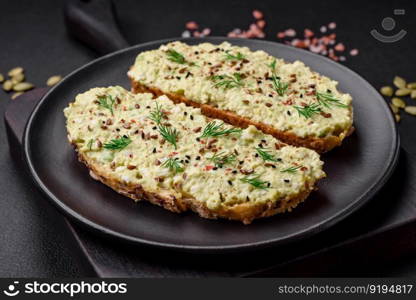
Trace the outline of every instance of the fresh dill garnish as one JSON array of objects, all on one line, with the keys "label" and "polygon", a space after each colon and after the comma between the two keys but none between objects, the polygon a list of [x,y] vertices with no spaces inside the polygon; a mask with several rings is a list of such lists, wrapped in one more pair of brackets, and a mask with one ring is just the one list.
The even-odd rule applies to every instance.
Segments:
[{"label": "fresh dill garnish", "polygon": [[164,112],[162,111],[162,107],[161,105],[160,107],[156,101],[156,106],[155,110],[151,111],[149,119],[153,120],[155,123],[159,125],[161,123],[162,119],[164,116]]},{"label": "fresh dill garnish", "polygon": [[228,89],[237,87],[241,87],[244,85],[242,81],[242,75],[239,73],[234,73],[232,76],[228,75],[216,75],[210,76],[210,79],[215,82],[214,87],[218,88],[221,87],[224,89]]},{"label": "fresh dill garnish", "polygon": [[176,144],[179,133],[176,129],[173,129],[170,127],[159,124],[158,127],[158,129],[162,137],[167,141],[173,145],[176,150],[177,148],[177,144]]},{"label": "fresh dill garnish", "polygon": [[229,155],[225,155],[224,152],[220,152],[222,153],[216,153],[211,157],[207,159],[211,161],[215,164],[215,166],[220,168],[224,166],[225,165],[230,164],[236,161],[236,156],[233,154]]},{"label": "fresh dill garnish", "polygon": [[213,121],[209,123],[208,123],[206,127],[205,127],[201,136],[199,137],[202,138],[211,137],[215,137],[228,134],[237,133],[241,133],[242,129],[238,128],[223,129],[224,123],[217,124],[215,123],[217,122]]},{"label": "fresh dill garnish", "polygon": [[330,108],[331,106],[335,106],[344,108],[348,108],[348,105],[343,104],[340,99],[335,98],[333,94],[331,93],[323,93],[317,92],[316,94],[319,104],[325,107]]},{"label": "fresh dill garnish", "polygon": [[111,140],[109,143],[106,143],[102,146],[106,149],[115,150],[120,150],[124,148],[130,144],[132,142],[130,138],[125,136],[119,138]]},{"label": "fresh dill garnish", "polygon": [[303,116],[306,118],[310,118],[314,115],[319,113],[322,111],[319,104],[315,103],[313,104],[307,105],[303,107],[298,106],[294,106],[294,107],[298,112],[298,114]]},{"label": "fresh dill garnish", "polygon": [[269,161],[278,162],[278,160],[265,149],[259,148],[255,148],[257,152],[261,157],[264,161]]},{"label": "fresh dill garnish", "polygon": [[92,148],[93,139],[90,139],[87,144],[88,149],[89,149],[91,152]]},{"label": "fresh dill garnish", "polygon": [[166,53],[168,57],[168,60],[175,62],[179,64],[187,64],[191,66],[195,65],[196,64],[192,62],[188,62],[183,55],[175,50],[171,49],[168,49]]},{"label": "fresh dill garnish", "polygon": [[245,57],[242,53],[238,52],[237,51],[236,55],[233,55],[229,53],[229,49],[228,51],[226,51],[225,55],[225,59],[228,60],[241,60],[245,59]]},{"label": "fresh dill garnish", "polygon": [[290,167],[286,169],[280,171],[283,173],[296,173],[296,172],[300,167],[301,169],[301,166],[298,166],[294,167]]},{"label": "fresh dill garnish", "polygon": [[169,170],[174,172],[176,174],[184,171],[184,169],[181,165],[181,163],[176,159],[178,158],[168,158],[162,165],[163,167],[168,168],[169,168]]},{"label": "fresh dill garnish", "polygon": [[252,174],[250,175],[248,175],[240,179],[240,181],[251,184],[253,186],[256,188],[261,189],[266,189],[269,187],[269,183],[260,179],[260,175]]},{"label": "fresh dill garnish", "polygon": [[109,109],[112,115],[114,115],[113,108],[113,106],[115,102],[115,98],[114,98],[110,95],[99,95],[98,97],[97,95],[98,101],[98,105],[104,108]]},{"label": "fresh dill garnish", "polygon": [[279,96],[283,96],[286,91],[288,87],[288,84],[286,83],[281,82],[280,77],[276,76],[275,72],[276,64],[276,60],[272,60],[274,61],[268,66],[272,69],[272,80],[273,86],[275,90],[278,94]]}]

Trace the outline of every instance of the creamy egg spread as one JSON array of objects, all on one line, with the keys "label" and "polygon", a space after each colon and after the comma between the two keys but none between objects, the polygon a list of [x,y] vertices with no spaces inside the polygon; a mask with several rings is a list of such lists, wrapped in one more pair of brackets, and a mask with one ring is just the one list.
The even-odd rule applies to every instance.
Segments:
[{"label": "creamy egg spread", "polygon": [[155,87],[166,93],[176,93],[198,103],[211,105],[217,108],[230,111],[245,118],[271,126],[281,131],[290,132],[300,137],[317,137],[321,138],[333,135],[343,138],[351,127],[353,120],[352,113],[351,96],[337,90],[337,82],[319,74],[313,71],[303,63],[299,61],[288,63],[281,59],[276,58],[263,51],[252,51],[248,48],[235,46],[225,42],[219,45],[207,43],[191,46],[181,42],[173,42],[162,46],[157,50],[153,50],[140,53],[128,74],[133,80],[147,87]]},{"label": "creamy egg spread", "polygon": [[[85,158],[89,165],[95,164],[106,170],[108,178],[116,178],[127,185],[140,185],[147,191],[154,192],[167,191],[176,197],[192,197],[197,201],[204,201],[208,208],[214,210],[222,206],[228,206],[249,201],[268,202],[283,201],[302,192],[307,184],[312,185],[326,174],[322,171],[323,163],[316,152],[308,149],[284,145],[273,137],[262,133],[252,126],[245,129],[236,128],[216,120],[212,120],[202,115],[199,109],[173,104],[165,95],[153,100],[151,94],[133,94],[118,86],[105,88],[95,88],[77,96],[75,100],[64,111],[67,121],[68,139]],[[155,63],[166,63],[159,51],[139,57],[138,61],[153,58]],[[254,54],[253,58],[266,59],[266,55],[260,52]],[[174,44],[177,49],[185,53],[183,44]],[[180,86],[188,91],[193,90],[190,84]],[[213,46],[207,44],[199,47],[209,49]],[[248,49],[238,49],[248,55]],[[212,90],[207,84],[205,91]],[[344,97],[345,103],[350,98]],[[225,44],[221,47],[231,48]],[[148,69],[149,74],[154,72]]]}]

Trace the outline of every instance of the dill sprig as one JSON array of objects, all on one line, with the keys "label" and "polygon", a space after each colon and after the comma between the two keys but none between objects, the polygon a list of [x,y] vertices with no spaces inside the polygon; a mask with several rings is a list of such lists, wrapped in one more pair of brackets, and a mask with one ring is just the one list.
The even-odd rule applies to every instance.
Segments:
[{"label": "dill sprig", "polygon": [[110,95],[99,95],[98,97],[97,95],[98,101],[98,105],[111,111],[111,115],[114,115],[113,108],[113,106],[115,102],[115,98],[114,98]]},{"label": "dill sprig", "polygon": [[331,106],[335,106],[344,108],[348,108],[348,105],[343,104],[340,99],[335,98],[333,94],[331,93],[323,93],[317,92],[316,94],[319,104],[325,107],[330,108]]},{"label": "dill sprig", "polygon": [[255,148],[257,152],[261,157],[264,161],[269,161],[278,162],[278,160],[271,154],[265,149],[259,148]]},{"label": "dill sprig", "polygon": [[228,60],[241,60],[245,59],[245,57],[242,53],[238,52],[237,51],[236,55],[233,55],[229,53],[229,49],[228,51],[226,51],[225,55],[225,59]]},{"label": "dill sprig", "polygon": [[322,111],[319,104],[315,103],[313,104],[307,105],[303,107],[298,106],[294,106],[295,109],[297,110],[298,114],[303,116],[306,118],[310,118],[314,115],[319,113]]},{"label": "dill sprig", "polygon": [[102,146],[106,149],[115,150],[120,150],[126,147],[132,142],[130,138],[128,136],[124,136],[119,138],[111,140],[109,143],[106,143]]},{"label": "dill sprig", "polygon": [[166,126],[159,124],[158,126],[158,130],[162,137],[167,141],[173,145],[176,150],[177,148],[177,144],[176,144],[179,133],[176,129]]},{"label": "dill sprig", "polygon": [[151,111],[149,119],[153,120],[155,123],[159,125],[161,122],[164,116],[164,112],[162,110],[162,106],[158,106],[160,105],[156,102],[156,106],[155,110]]},{"label": "dill sprig", "polygon": [[286,169],[280,171],[283,173],[296,173],[296,172],[300,167],[301,169],[301,166],[298,166],[294,167],[290,167]]},{"label": "dill sprig", "polygon": [[210,76],[210,79],[215,82],[214,87],[218,88],[221,87],[224,89],[228,89],[237,87],[241,87],[244,85],[242,81],[242,75],[239,73],[234,73],[232,76],[228,75],[216,75]]},{"label": "dill sprig", "polygon": [[94,140],[92,139],[90,139],[87,144],[88,149],[91,151],[92,149],[92,145]]},{"label": "dill sprig", "polygon": [[191,66],[195,65],[196,64],[192,62],[188,62],[183,55],[175,50],[171,49],[168,49],[166,53],[168,57],[168,60],[175,62],[179,64],[187,64]]},{"label": "dill sprig", "polygon": [[272,69],[272,80],[273,86],[275,90],[278,94],[279,96],[283,96],[286,91],[288,88],[288,83],[285,83],[281,82],[280,77],[276,76],[275,72],[276,64],[276,60],[272,60],[274,61],[268,66]]},{"label": "dill sprig", "polygon": [[260,175],[252,174],[250,175],[248,175],[240,179],[240,181],[251,184],[253,186],[256,188],[261,189],[265,189],[269,188],[269,183],[260,179]]},{"label": "dill sprig", "polygon": [[201,136],[199,137],[202,138],[211,137],[215,137],[228,134],[237,133],[241,133],[242,129],[238,128],[223,129],[224,123],[217,124],[215,123],[217,122],[213,121],[209,123],[208,123],[206,127],[205,127]]},{"label": "dill sprig", "polygon": [[181,164],[178,160],[178,158],[168,158],[162,165],[163,167],[168,168],[169,168],[169,170],[174,172],[176,174],[184,171],[184,169],[181,165]]},{"label": "dill sprig", "polygon": [[234,154],[228,155],[224,154],[224,152],[220,152],[222,153],[216,153],[211,157],[207,159],[211,161],[215,164],[215,166],[220,168],[224,166],[225,165],[230,164],[236,161],[236,157]]}]

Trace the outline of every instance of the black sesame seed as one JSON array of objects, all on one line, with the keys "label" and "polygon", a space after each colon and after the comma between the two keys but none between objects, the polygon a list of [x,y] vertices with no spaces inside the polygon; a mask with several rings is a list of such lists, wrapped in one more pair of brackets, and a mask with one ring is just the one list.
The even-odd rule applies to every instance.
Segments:
[{"label": "black sesame seed", "polygon": [[232,185],[232,181],[228,180],[228,184],[231,185]]},{"label": "black sesame seed", "polygon": [[186,110],[184,113],[185,117],[187,114]]},{"label": "black sesame seed", "polygon": [[291,116],[291,112],[289,111],[287,111],[287,115]]},{"label": "black sesame seed", "polygon": [[182,78],[180,76],[176,76],[176,79],[179,80]]},{"label": "black sesame seed", "polygon": [[257,153],[256,152],[255,157],[259,157],[259,154]]},{"label": "black sesame seed", "polygon": [[198,156],[197,155],[196,160],[200,160],[200,156]]},{"label": "black sesame seed", "polygon": [[244,161],[239,161],[239,163],[240,165],[244,163]]},{"label": "black sesame seed", "polygon": [[153,148],[153,153],[156,153],[156,148]]},{"label": "black sesame seed", "polygon": [[155,126],[151,128],[154,130],[156,130],[158,128]]},{"label": "black sesame seed", "polygon": [[280,158],[275,159],[280,162],[282,162],[282,159]]},{"label": "black sesame seed", "polygon": [[263,146],[260,142],[258,145],[259,148],[263,148]]},{"label": "black sesame seed", "polygon": [[183,165],[184,161],[183,159],[179,161],[181,162],[179,163],[182,163]]},{"label": "black sesame seed", "polygon": [[274,96],[271,94],[267,95],[272,98]]},{"label": "black sesame seed", "polygon": [[147,109],[150,109],[150,106],[146,106]]},{"label": "black sesame seed", "polygon": [[272,168],[276,168],[276,166],[275,165],[271,165]]},{"label": "black sesame seed", "polygon": [[217,170],[219,168],[215,167],[214,166],[213,170]]},{"label": "black sesame seed", "polygon": [[262,143],[266,143],[266,140],[262,139],[261,141]]},{"label": "black sesame seed", "polygon": [[331,93],[333,92],[329,89],[327,89],[327,93]]},{"label": "black sesame seed", "polygon": [[269,188],[271,186],[270,182],[268,182],[267,185]]},{"label": "black sesame seed", "polygon": [[189,160],[185,160],[185,163],[189,163]]},{"label": "black sesame seed", "polygon": [[119,132],[121,130],[118,128],[116,128],[116,131]]},{"label": "black sesame seed", "polygon": [[200,139],[199,136],[198,138],[197,136],[196,141],[198,141],[199,143]]},{"label": "black sesame seed", "polygon": [[289,183],[291,181],[288,179],[284,179],[284,182]]},{"label": "black sesame seed", "polygon": [[237,174],[237,170],[233,170],[232,172],[233,174]]},{"label": "black sesame seed", "polygon": [[193,120],[194,120],[194,118],[191,114],[190,116],[190,119]]},{"label": "black sesame seed", "polygon": [[300,98],[303,98],[303,94],[300,94]]},{"label": "black sesame seed", "polygon": [[189,155],[185,155],[186,158],[190,160],[191,158]]}]

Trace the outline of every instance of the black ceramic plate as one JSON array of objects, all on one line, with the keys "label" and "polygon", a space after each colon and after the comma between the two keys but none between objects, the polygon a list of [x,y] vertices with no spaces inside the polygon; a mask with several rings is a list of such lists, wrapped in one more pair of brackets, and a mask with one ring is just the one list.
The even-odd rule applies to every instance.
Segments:
[{"label": "black ceramic plate", "polygon": [[72,148],[66,140],[65,118],[62,111],[77,94],[94,87],[120,85],[128,89],[129,85],[126,73],[139,52],[156,48],[170,40],[158,41],[135,46],[100,58],[73,72],[43,98],[35,109],[27,125],[24,138],[25,157],[36,183],[56,205],[73,218],[103,233],[134,242],[163,247],[200,251],[223,251],[248,249],[281,244],[310,236],[333,225],[359,208],[379,190],[390,175],[396,163],[399,143],[394,121],[388,107],[378,93],[361,77],[343,66],[315,54],[277,43],[253,40],[217,38],[187,39],[188,43],[194,44],[206,41],[216,43],[227,40],[236,45],[247,46],[253,50],[260,49],[288,61],[301,60],[315,70],[340,82],[339,89],[352,94],[356,132],[340,147],[323,156],[328,177],[319,184],[319,191],[315,192],[293,212],[255,221],[250,225],[224,220],[205,220],[192,213],[175,214],[145,202],[135,203],[102,184],[91,179],[85,166],[78,162]]}]

